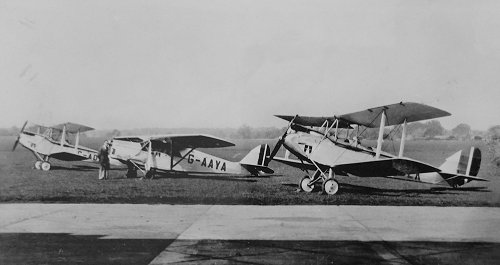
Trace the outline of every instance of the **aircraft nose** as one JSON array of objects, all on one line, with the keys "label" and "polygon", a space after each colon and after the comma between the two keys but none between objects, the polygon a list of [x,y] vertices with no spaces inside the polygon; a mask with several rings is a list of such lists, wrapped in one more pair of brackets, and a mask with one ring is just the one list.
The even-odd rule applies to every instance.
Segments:
[{"label": "aircraft nose", "polygon": [[289,134],[284,138],[283,145],[288,148],[292,146],[295,141],[295,139],[298,137],[294,134]]}]

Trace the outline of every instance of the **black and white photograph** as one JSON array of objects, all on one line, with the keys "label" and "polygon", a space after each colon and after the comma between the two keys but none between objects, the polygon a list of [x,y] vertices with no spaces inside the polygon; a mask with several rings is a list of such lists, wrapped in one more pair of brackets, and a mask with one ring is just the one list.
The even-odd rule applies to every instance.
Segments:
[{"label": "black and white photograph", "polygon": [[500,257],[500,1],[331,0],[0,0],[0,229],[0,264],[413,264],[499,264]]}]

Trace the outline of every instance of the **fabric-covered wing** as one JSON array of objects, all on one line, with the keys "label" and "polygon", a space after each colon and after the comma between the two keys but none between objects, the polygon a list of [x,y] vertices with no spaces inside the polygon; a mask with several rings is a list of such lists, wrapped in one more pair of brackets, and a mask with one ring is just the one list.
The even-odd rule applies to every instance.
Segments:
[{"label": "fabric-covered wing", "polygon": [[406,122],[412,122],[442,117],[451,115],[451,114],[443,110],[422,104],[410,102],[403,102],[395,104],[372,108],[362,111],[337,116],[341,119],[344,120],[348,123],[361,125],[372,128],[379,127],[380,125],[380,115],[384,109],[387,117],[385,126],[402,124],[406,118]]},{"label": "fabric-covered wing", "polygon": [[282,158],[278,157],[273,157],[273,160],[277,161],[290,166],[303,169],[312,170],[316,170],[316,168],[313,164],[303,161],[305,162],[303,162],[299,160]]},{"label": "fabric-covered wing", "polygon": [[51,127],[51,128],[56,129],[62,131],[64,126],[66,126],[66,132],[71,133],[84,132],[93,130],[95,129],[84,125],[79,124],[70,122],[66,122],[66,123],[59,124]]},{"label": "fabric-covered wing", "polygon": [[369,161],[336,165],[333,169],[340,171],[361,177],[375,177],[398,176],[403,176],[408,174],[412,174],[432,172],[440,172],[440,169],[428,164],[418,161],[405,158],[392,158],[388,159],[384,159]]},{"label": "fabric-covered wing", "polygon": [[175,148],[217,148],[234,146],[235,144],[213,136],[200,134],[186,134],[182,135],[180,134],[178,135],[174,135],[154,136],[150,137],[150,141],[162,141],[166,142],[171,140]]},{"label": "fabric-covered wing", "polygon": [[147,141],[150,138],[146,136],[117,136],[112,138],[115,140],[126,141],[139,143]]},{"label": "fabric-covered wing", "polygon": [[[311,126],[318,127],[322,126],[325,121],[328,121],[329,125],[331,126],[336,119],[336,117],[335,116],[327,117],[321,117],[301,116],[297,116],[294,121],[295,124],[297,124],[305,126]],[[295,116],[285,115],[274,115],[277,117],[288,121],[292,121],[293,120]],[[345,122],[341,120],[340,119],[338,128],[351,128],[348,123]]]}]

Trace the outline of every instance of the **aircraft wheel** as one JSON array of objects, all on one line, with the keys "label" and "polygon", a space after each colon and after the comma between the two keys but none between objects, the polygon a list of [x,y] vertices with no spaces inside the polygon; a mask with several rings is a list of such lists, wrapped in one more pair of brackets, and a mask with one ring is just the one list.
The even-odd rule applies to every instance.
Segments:
[{"label": "aircraft wheel", "polygon": [[36,161],[34,165],[34,168],[38,170],[42,169],[41,168],[41,166],[42,162],[40,161]]},{"label": "aircraft wheel", "polygon": [[333,179],[329,179],[325,181],[324,181],[322,186],[322,190],[324,194],[333,195],[337,193],[339,189],[339,184]]},{"label": "aircraft wheel", "polygon": [[308,193],[313,191],[314,187],[314,185],[312,186],[307,185],[311,182],[311,178],[310,180],[309,176],[305,176],[300,180],[299,185],[300,190],[303,191],[308,192]]},{"label": "aircraft wheel", "polygon": [[156,170],[153,169],[149,170],[147,173],[146,171],[146,176],[144,177],[151,179],[153,179],[155,176],[155,171]]},{"label": "aircraft wheel", "polygon": [[47,162],[42,162],[41,165],[41,169],[44,171],[49,171],[51,167],[51,164]]}]

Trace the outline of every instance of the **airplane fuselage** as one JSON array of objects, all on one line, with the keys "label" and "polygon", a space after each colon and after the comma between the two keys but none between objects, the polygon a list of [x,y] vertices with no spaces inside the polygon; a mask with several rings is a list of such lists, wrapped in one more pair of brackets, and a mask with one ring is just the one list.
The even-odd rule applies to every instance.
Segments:
[{"label": "airplane fuselage", "polygon": [[60,160],[67,161],[75,161],[98,162],[97,151],[92,149],[80,146],[76,147],[72,145],[66,144],[61,145],[61,144],[57,142],[42,135],[23,132],[20,135],[19,142],[22,146],[44,158],[52,157]]},{"label": "airplane fuselage", "polygon": [[[377,160],[375,151],[368,147],[365,147],[353,141],[343,140],[334,140],[326,138],[319,134],[313,132],[311,133],[297,132],[288,134],[285,138],[283,144],[289,151],[300,159],[307,161],[314,161],[315,163],[335,169],[335,166],[340,164],[364,162]],[[447,184],[444,178],[437,172],[429,172],[431,173],[409,174],[402,176],[389,176],[388,178],[421,182],[432,184]],[[382,152],[379,159],[395,157],[394,155],[388,153]],[[335,172],[338,174],[342,174],[342,172]]]},{"label": "airplane fuselage", "polygon": [[[166,172],[173,171],[193,173],[214,174],[249,175],[249,171],[239,163],[226,160],[206,153],[188,148],[185,148],[175,151],[173,155],[169,154],[165,151],[155,150],[151,151],[150,163],[151,167],[157,170]],[[141,147],[141,143],[126,141],[121,141],[114,139],[110,151],[110,158],[116,159],[125,163],[131,161],[139,166],[144,167],[148,161],[149,152]]]}]

